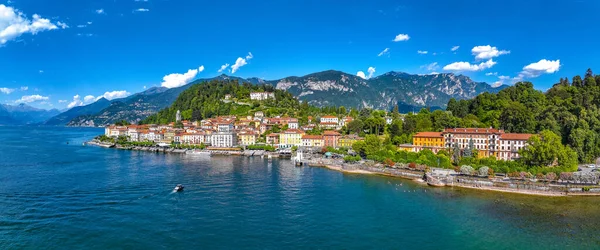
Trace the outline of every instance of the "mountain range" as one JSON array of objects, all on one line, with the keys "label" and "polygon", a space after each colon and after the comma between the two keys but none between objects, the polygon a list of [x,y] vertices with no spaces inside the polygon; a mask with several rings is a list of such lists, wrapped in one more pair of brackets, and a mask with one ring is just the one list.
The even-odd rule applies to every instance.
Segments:
[{"label": "mountain range", "polygon": [[35,108],[25,104],[21,104],[15,105],[0,104],[0,125],[21,125],[36,124],[47,120],[56,115],[60,114],[60,110],[54,109],[48,110]]},{"label": "mountain range", "polygon": [[246,79],[233,76],[222,75],[212,78],[198,79],[186,85],[174,88],[154,87],[128,97],[109,101],[103,98],[91,104],[73,108],[54,117],[44,123],[47,125],[90,126],[101,126],[121,120],[127,120],[131,122],[137,122],[172,104],[182,92],[192,85],[212,80],[226,80],[230,79],[255,84],[264,84],[271,85],[279,89],[288,91],[300,100],[316,106],[340,106],[360,108],[390,109],[397,104],[401,112],[408,112],[418,110],[423,107],[428,107],[434,109],[443,109],[451,98],[462,99],[470,99],[483,92],[495,93],[508,86],[504,85],[495,88],[486,83],[472,81],[469,77],[450,73],[422,75],[417,75],[400,72],[389,72],[373,78],[366,79],[339,71],[329,70],[299,77],[293,76],[275,80],[265,80],[255,77]]}]

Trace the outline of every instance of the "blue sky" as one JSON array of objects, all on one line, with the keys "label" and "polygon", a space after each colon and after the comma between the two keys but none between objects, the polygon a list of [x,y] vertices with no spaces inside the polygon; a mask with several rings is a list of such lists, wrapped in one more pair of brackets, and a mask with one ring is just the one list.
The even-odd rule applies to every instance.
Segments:
[{"label": "blue sky", "polygon": [[142,91],[153,86],[177,86],[198,78],[212,77],[221,74],[218,69],[228,64],[223,73],[239,76],[273,79],[334,69],[367,77],[394,71],[422,74],[437,72],[453,72],[470,76],[475,81],[510,84],[521,79],[532,81],[538,89],[546,90],[561,77],[583,74],[587,68],[600,70],[598,43],[599,27],[593,12],[600,7],[600,1],[590,0],[568,1],[544,0],[522,1],[431,0],[411,1],[356,1],[292,0],[234,1],[150,0],[71,0],[53,1],[31,0],[0,0],[0,102],[8,104],[23,103],[42,108],[65,108],[89,103],[101,96],[115,98]]}]

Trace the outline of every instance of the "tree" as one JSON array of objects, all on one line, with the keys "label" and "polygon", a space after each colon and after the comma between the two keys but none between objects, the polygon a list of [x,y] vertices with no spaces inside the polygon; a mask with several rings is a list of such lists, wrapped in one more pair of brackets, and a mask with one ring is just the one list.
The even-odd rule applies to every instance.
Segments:
[{"label": "tree", "polygon": [[533,166],[540,166],[542,167],[553,166],[557,163],[559,165],[572,170],[577,168],[577,153],[569,147],[562,144],[560,137],[551,131],[545,130],[538,135],[532,135],[528,141],[528,146],[521,150],[520,151],[521,159],[526,165]]},{"label": "tree", "polygon": [[473,157],[473,151],[474,145],[472,137],[470,140],[469,138],[469,143],[468,147],[464,149],[463,156],[466,157]]},{"label": "tree", "polygon": [[475,171],[472,166],[464,165],[460,167],[460,170],[461,174],[466,175],[472,175]]},{"label": "tree", "polygon": [[488,176],[490,168],[486,166],[483,166],[478,169],[479,176]]},{"label": "tree", "polygon": [[397,141],[399,141],[402,134],[402,121],[400,120],[394,120],[390,126],[389,127],[389,133],[391,138],[394,143],[398,144]]},{"label": "tree", "polygon": [[373,155],[378,151],[381,149],[382,144],[380,139],[375,135],[367,135],[365,138],[365,147],[364,151],[367,156],[369,155]]},{"label": "tree", "polygon": [[363,121],[359,119],[357,119],[350,122],[346,125],[348,132],[357,134],[363,131],[364,125]]}]

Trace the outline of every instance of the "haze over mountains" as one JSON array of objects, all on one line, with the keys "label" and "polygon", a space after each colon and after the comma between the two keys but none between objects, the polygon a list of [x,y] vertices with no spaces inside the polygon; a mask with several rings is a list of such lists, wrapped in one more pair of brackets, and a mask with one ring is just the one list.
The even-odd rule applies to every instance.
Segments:
[{"label": "haze over mountains", "polygon": [[[409,112],[423,107],[444,108],[451,98],[462,99],[470,99],[483,92],[497,92],[508,86],[505,85],[495,88],[486,83],[472,81],[469,77],[450,73],[425,75],[416,75],[399,72],[389,72],[373,78],[366,79],[339,71],[329,70],[298,77],[292,76],[277,80],[265,80],[253,77],[245,79],[233,76],[222,75],[212,78],[198,79],[186,85],[176,88],[154,87],[142,92],[120,99],[108,100],[103,98],[91,104],[73,108],[46,120],[43,124],[47,125],[92,126],[101,126],[121,120],[136,122],[170,105],[176,100],[180,93],[194,84],[212,80],[226,80],[230,79],[257,84],[266,84],[274,86],[278,89],[287,90],[301,100],[317,106],[327,106],[331,105],[360,108],[367,107],[379,109],[389,109],[398,104],[401,112]],[[37,119],[37,122],[45,121]]]},{"label": "haze over mountains", "polygon": [[47,120],[56,115],[60,114],[60,110],[54,109],[48,110],[35,108],[25,104],[12,105],[2,104],[0,107],[0,125],[21,125],[34,124],[42,122]]}]

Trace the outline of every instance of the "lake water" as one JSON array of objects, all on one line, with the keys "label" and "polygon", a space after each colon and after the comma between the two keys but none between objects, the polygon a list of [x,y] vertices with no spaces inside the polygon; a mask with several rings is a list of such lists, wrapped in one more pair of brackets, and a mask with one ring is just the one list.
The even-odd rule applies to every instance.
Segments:
[{"label": "lake water", "polygon": [[[351,175],[320,168],[296,168],[289,161],[236,157],[208,157],[115,150],[82,145],[83,142],[103,133],[102,129],[14,127],[0,127],[0,249],[293,249],[596,249],[600,248],[600,199],[595,197],[569,197],[551,198],[422,186],[406,180],[377,176]],[[183,193],[172,193],[173,187],[180,182],[187,187]]]}]

